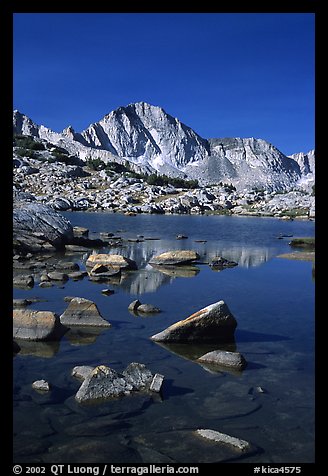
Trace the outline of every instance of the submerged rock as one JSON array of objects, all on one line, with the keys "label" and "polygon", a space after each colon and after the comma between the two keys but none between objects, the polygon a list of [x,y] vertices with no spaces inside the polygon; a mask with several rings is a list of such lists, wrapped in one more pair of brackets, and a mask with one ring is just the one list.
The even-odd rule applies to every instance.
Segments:
[{"label": "submerged rock", "polygon": [[182,342],[186,341],[191,342],[230,342],[234,341],[234,333],[237,323],[224,301],[219,301],[202,309],[185,319],[177,322],[159,333],[152,336],[151,339],[160,342]]},{"label": "submerged rock", "polygon": [[199,259],[199,255],[195,251],[189,250],[176,250],[172,251],[168,251],[160,254],[152,258],[149,262],[150,264],[161,265],[175,265],[186,264],[190,263]]},{"label": "submerged rock", "polygon": [[19,309],[13,309],[13,336],[14,338],[39,341],[40,340],[56,340],[62,336],[67,330],[61,323],[57,314],[50,311],[30,311]]},{"label": "submerged rock", "polygon": [[96,304],[92,301],[87,299],[78,297],[75,297],[70,300],[68,307],[60,317],[61,323],[70,326],[82,326],[105,327],[109,327],[112,325],[101,316]]},{"label": "submerged rock", "polygon": [[196,434],[202,437],[215,442],[225,444],[223,445],[228,445],[239,451],[243,452],[248,451],[252,448],[252,445],[248,442],[244,440],[234,437],[228,435],[220,432],[209,429],[196,429]]},{"label": "submerged rock", "polygon": [[245,358],[238,352],[232,352],[220,350],[215,350],[210,352],[209,352],[202,356],[197,359],[199,362],[203,362],[220,366],[232,368],[238,370],[243,370],[247,365]]},{"label": "submerged rock", "polygon": [[87,374],[81,386],[76,394],[75,398],[79,403],[93,402],[100,400],[127,395],[133,392],[142,391],[149,391],[151,386],[153,391],[159,391],[161,386],[158,381],[158,376],[156,379],[158,383],[154,382],[154,376],[151,372],[144,364],[136,363],[131,363],[121,374],[110,367],[103,365],[98,366]]},{"label": "submerged rock", "polygon": [[42,392],[46,392],[50,390],[50,386],[48,382],[46,380],[42,379],[40,380],[38,380],[32,383],[32,388],[38,391]]}]

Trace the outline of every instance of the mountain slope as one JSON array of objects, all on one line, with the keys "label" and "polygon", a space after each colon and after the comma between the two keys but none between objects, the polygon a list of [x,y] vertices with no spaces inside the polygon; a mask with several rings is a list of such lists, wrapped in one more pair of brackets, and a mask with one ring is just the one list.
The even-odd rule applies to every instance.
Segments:
[{"label": "mountain slope", "polygon": [[87,157],[100,158],[105,161],[129,162],[134,170],[151,173],[156,171],[163,174],[199,180],[202,185],[220,182],[230,182],[238,188],[258,188],[270,190],[289,190],[310,170],[314,169],[314,154],[303,158],[298,154],[288,157],[263,139],[245,138],[231,138],[205,139],[199,136],[195,131],[166,113],[163,108],[140,102],[114,110],[79,134],[70,125],[61,133],[54,132],[43,126],[36,125],[26,116],[14,110],[14,133],[25,134],[45,139],[62,146],[82,159]]}]

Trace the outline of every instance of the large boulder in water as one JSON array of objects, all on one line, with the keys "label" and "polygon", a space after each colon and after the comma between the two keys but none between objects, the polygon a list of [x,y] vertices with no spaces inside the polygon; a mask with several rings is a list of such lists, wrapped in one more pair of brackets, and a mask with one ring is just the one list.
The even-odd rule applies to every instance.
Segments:
[{"label": "large boulder in water", "polygon": [[162,253],[159,255],[155,256],[151,259],[149,263],[153,265],[163,265],[170,266],[175,265],[188,264],[195,261],[199,259],[199,255],[195,251],[189,250],[172,250],[174,251],[169,251]]},{"label": "large boulder in water", "polygon": [[152,336],[151,339],[160,342],[234,342],[234,332],[237,325],[236,319],[234,318],[225,302],[221,300],[202,309],[183,320],[178,321],[161,332]]},{"label": "large boulder in water", "polygon": [[58,315],[50,311],[29,311],[21,309],[13,309],[13,338],[20,339],[37,341],[50,340],[58,340],[67,330],[67,328],[61,324]]},{"label": "large boulder in water", "polygon": [[97,306],[93,301],[83,298],[75,297],[70,300],[68,307],[60,317],[61,323],[68,326],[79,326],[83,327],[87,326],[96,327],[111,327],[111,324],[101,316]]},{"label": "large boulder in water", "polygon": [[30,252],[41,251],[44,249],[60,249],[64,248],[65,244],[71,241],[73,237],[73,230],[72,226],[68,220],[57,212],[50,206],[35,202],[29,203],[19,201],[14,203],[13,216],[13,237],[14,247],[17,251]]},{"label": "large boulder in water", "polygon": [[100,265],[108,266],[115,269],[128,270],[136,270],[137,266],[136,262],[128,258],[121,255],[113,254],[91,254],[88,258],[86,262],[86,266],[93,266],[93,267],[97,264],[102,264]]}]

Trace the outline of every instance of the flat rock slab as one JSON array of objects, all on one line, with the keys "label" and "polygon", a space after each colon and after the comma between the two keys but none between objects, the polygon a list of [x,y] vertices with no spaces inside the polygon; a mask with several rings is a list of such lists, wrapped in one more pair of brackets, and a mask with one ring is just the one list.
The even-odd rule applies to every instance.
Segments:
[{"label": "flat rock slab", "polygon": [[50,311],[30,311],[22,309],[13,309],[13,337],[19,339],[33,340],[37,341],[44,340],[57,340],[64,334],[67,329],[60,322],[58,315]]},{"label": "flat rock slab", "polygon": [[75,297],[70,300],[68,307],[60,317],[61,323],[68,326],[81,326],[104,327],[109,327],[112,325],[101,316],[96,304],[92,301],[87,299],[78,297]]},{"label": "flat rock slab", "polygon": [[224,301],[220,301],[204,308],[193,314],[187,318],[176,323],[170,326],[161,332],[152,336],[151,339],[160,342],[234,342],[234,333],[237,323]]},{"label": "flat rock slab", "polygon": [[[255,453],[256,449],[251,445],[243,451],[238,450],[235,446],[211,439],[203,437],[197,434],[195,430],[179,430],[145,434],[133,438],[133,445],[137,450],[139,445],[144,448],[148,448],[159,453],[164,457],[168,458],[172,461],[178,463],[220,463],[232,461],[249,456]],[[155,461],[148,461],[149,464],[157,461]]]},{"label": "flat rock slab", "polygon": [[113,254],[91,254],[88,258],[86,262],[86,266],[94,267],[96,264],[100,264],[114,268],[118,268],[124,270],[137,270],[137,264],[132,260],[121,255]]},{"label": "flat rock slab", "polygon": [[151,386],[153,391],[159,391],[160,387],[158,377],[154,380],[154,376],[148,368],[143,364],[135,363],[131,363],[121,374],[109,367],[104,365],[96,366],[85,378],[80,388],[76,394],[75,399],[80,403],[86,403],[90,402],[103,401],[110,398],[120,397],[126,395],[139,391],[149,391]]},{"label": "flat rock slab", "polygon": [[149,262],[150,264],[161,265],[175,265],[186,264],[190,263],[199,259],[199,255],[195,251],[189,250],[176,250],[172,251],[168,251],[160,254],[152,258]]},{"label": "flat rock slab", "polygon": [[215,350],[210,352],[209,352],[202,356],[198,358],[198,362],[202,362],[217,365],[221,367],[225,367],[232,368],[236,370],[243,370],[247,365],[245,358],[238,352],[232,352],[220,350]]},{"label": "flat rock slab", "polygon": [[200,429],[196,430],[196,434],[202,437],[211,441],[217,442],[217,443],[226,445],[241,452],[246,452],[252,448],[252,445],[248,442],[242,439],[237,438],[214,430],[208,429]]}]

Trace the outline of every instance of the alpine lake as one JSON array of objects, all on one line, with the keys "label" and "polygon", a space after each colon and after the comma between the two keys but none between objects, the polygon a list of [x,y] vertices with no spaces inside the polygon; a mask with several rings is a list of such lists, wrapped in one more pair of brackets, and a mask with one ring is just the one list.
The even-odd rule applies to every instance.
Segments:
[{"label": "alpine lake", "polygon": [[[21,350],[14,358],[14,463],[21,463],[197,463],[314,463],[314,431],[315,395],[314,389],[315,343],[314,328],[315,286],[313,261],[285,259],[278,256],[293,251],[289,244],[291,237],[309,237],[315,234],[315,222],[307,220],[284,220],[258,217],[170,215],[145,215],[129,216],[100,212],[63,212],[73,225],[89,228],[89,238],[99,238],[99,232],[110,232],[123,238],[122,246],[101,249],[96,252],[121,254],[136,261],[139,270],[130,271],[120,279],[112,279],[105,283],[90,281],[87,275],[84,279],[55,282],[51,288],[41,288],[37,279],[32,289],[14,288],[14,298],[39,298],[27,308],[33,310],[49,310],[61,315],[67,307],[66,296],[79,296],[95,302],[102,317],[112,323],[110,328],[72,328],[57,342],[18,341]],[[77,365],[107,365],[120,373],[132,362],[142,363],[154,373],[163,374],[164,380],[160,394],[134,394],[91,405],[77,403],[74,396],[82,383],[70,374]],[[160,344],[150,340],[151,335],[219,300],[225,301],[238,323],[235,333],[235,343],[224,346],[219,344]],[[248,366],[241,372],[215,368],[196,362],[197,357],[215,349],[238,351],[245,357]],[[200,256],[199,263],[191,266],[156,269],[149,264],[150,258],[162,252],[177,249],[195,250]],[[193,435],[196,429],[211,429],[250,442],[255,449],[245,454]],[[48,261],[62,260],[75,261],[83,271],[90,251],[48,254]],[[136,299],[160,308],[160,314],[134,315],[127,308]],[[218,255],[237,262],[238,266],[220,271],[213,270],[208,263]],[[50,392],[37,392],[31,383],[44,378],[51,386]],[[109,295],[102,294],[104,287],[114,292]],[[179,233],[187,238],[177,240]]]}]

